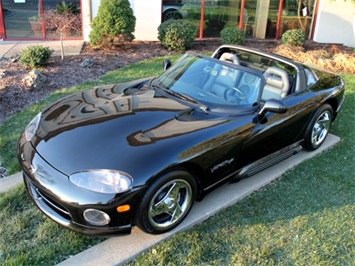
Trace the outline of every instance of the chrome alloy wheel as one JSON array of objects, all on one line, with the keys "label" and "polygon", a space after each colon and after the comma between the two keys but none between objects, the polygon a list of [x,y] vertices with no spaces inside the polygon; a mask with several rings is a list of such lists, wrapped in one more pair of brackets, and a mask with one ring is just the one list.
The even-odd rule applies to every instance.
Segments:
[{"label": "chrome alloy wheel", "polygon": [[193,194],[191,185],[186,181],[182,179],[175,179],[165,184],[156,192],[149,205],[148,214],[149,223],[156,229],[163,229],[168,228],[173,226],[181,220],[189,210],[193,200]]},{"label": "chrome alloy wheel", "polygon": [[323,142],[327,135],[331,125],[332,114],[327,110],[325,110],[318,118],[314,124],[312,131],[311,140],[312,145],[317,146],[321,144]]}]

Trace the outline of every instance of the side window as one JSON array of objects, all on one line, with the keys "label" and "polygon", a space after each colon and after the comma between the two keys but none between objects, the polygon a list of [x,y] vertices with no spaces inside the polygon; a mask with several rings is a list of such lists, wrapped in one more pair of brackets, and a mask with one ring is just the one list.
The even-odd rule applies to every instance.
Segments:
[{"label": "side window", "polygon": [[317,82],[317,78],[311,69],[305,67],[305,72],[307,80],[307,87],[309,87],[313,85]]}]

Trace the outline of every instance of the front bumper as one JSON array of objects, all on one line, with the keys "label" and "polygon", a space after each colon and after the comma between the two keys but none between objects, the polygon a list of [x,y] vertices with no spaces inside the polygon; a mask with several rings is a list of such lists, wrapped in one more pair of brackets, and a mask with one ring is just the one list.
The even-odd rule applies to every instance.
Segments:
[{"label": "front bumper", "polygon": [[[125,235],[131,232],[132,223],[131,223],[135,209],[136,202],[140,189],[136,189],[120,194],[105,194],[88,191],[73,184],[69,181],[69,177],[51,166],[39,155],[28,141],[22,136],[19,141],[18,150],[18,157],[23,170],[23,176],[27,191],[35,204],[43,213],[56,222],[64,227],[79,233],[92,236],[104,236]],[[110,216],[111,220],[106,226],[95,226],[88,223],[84,218],[83,214],[86,209],[97,209],[105,212]],[[131,210],[121,213],[117,213],[117,207],[128,203],[131,207]]]}]

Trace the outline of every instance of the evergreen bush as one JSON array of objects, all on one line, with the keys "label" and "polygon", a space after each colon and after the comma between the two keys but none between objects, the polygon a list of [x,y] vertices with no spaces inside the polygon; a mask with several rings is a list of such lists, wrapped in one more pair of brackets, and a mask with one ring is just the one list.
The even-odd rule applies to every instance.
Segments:
[{"label": "evergreen bush", "polygon": [[302,46],[304,43],[306,39],[304,31],[300,29],[290,29],[292,30],[287,30],[287,31],[283,33],[281,41],[282,41],[282,44],[287,44],[295,46]]},{"label": "evergreen bush", "polygon": [[50,59],[54,51],[49,48],[50,47],[45,47],[41,45],[32,45],[20,51],[20,57],[19,62],[26,67],[30,67],[33,68],[46,65]]},{"label": "evergreen bush", "polygon": [[135,38],[133,34],[135,30],[136,19],[131,8],[128,0],[101,0],[97,16],[93,19],[92,24],[92,29],[89,35],[90,44],[94,46],[100,46],[109,44],[113,44],[115,41],[120,42],[127,41],[131,41]]},{"label": "evergreen bush", "polygon": [[182,51],[191,48],[192,44],[193,44],[196,33],[196,26],[184,20],[168,20],[159,25],[158,30],[158,38],[163,46],[169,50],[177,50]]},{"label": "evergreen bush", "polygon": [[222,45],[223,44],[233,44],[244,45],[245,41],[245,35],[244,31],[239,29],[235,27],[226,27],[220,32]]}]

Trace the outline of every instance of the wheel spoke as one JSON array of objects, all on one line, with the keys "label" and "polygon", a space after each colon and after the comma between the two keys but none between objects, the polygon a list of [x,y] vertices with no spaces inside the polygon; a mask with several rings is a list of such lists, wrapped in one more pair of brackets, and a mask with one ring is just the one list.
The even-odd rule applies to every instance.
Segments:
[{"label": "wheel spoke", "polygon": [[174,222],[176,220],[183,214],[183,210],[182,210],[180,205],[178,204],[176,204],[174,211],[171,215],[170,213],[171,217],[171,218],[170,222]]},{"label": "wheel spoke", "polygon": [[326,137],[331,124],[331,120],[330,115],[328,112],[325,112],[321,115],[320,115],[318,119],[314,125],[312,134],[311,139],[313,145],[319,145],[325,138]]},{"label": "wheel spoke", "polygon": [[166,213],[171,215],[176,212],[171,210],[174,210],[174,206],[177,205],[179,191],[182,186],[176,183],[173,183],[170,188],[164,196],[160,201],[153,205],[151,210],[152,216],[156,216],[160,214]]},{"label": "wheel spoke", "polygon": [[327,117],[326,117],[323,119],[318,121],[319,126],[324,129],[327,129],[328,130],[330,126],[331,122],[329,118]]},{"label": "wheel spoke", "polygon": [[150,206],[149,205],[148,217],[152,225],[157,228],[166,228],[172,226],[182,219],[182,218],[187,211],[191,205],[192,193],[191,188],[187,182],[183,180],[179,179],[180,180],[174,180],[166,184],[160,188],[152,199]]}]

